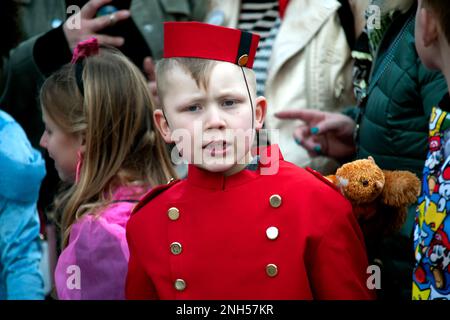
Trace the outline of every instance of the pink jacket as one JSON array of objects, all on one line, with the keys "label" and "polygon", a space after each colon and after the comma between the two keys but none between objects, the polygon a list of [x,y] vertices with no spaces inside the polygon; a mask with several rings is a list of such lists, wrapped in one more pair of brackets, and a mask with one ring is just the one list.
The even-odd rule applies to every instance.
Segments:
[{"label": "pink jacket", "polygon": [[58,260],[55,272],[55,281],[58,298],[64,300],[119,300],[125,298],[124,289],[128,265],[129,253],[126,237],[126,225],[132,210],[143,193],[142,188],[134,187],[120,187],[113,195],[113,202],[98,215],[85,215],[73,225],[70,233],[69,244],[62,252]]}]

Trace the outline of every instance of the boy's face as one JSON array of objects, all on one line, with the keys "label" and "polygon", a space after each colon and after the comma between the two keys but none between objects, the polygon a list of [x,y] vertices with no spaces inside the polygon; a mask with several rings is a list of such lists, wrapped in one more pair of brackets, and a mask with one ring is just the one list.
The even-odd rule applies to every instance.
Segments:
[{"label": "boy's face", "polygon": [[438,36],[437,29],[437,24],[438,22],[435,17],[429,9],[423,7],[423,1],[419,0],[416,14],[415,27],[415,43],[416,49],[420,58],[422,62],[427,68],[434,69],[439,69],[439,67],[436,63],[436,41]]},{"label": "boy's face", "polygon": [[[164,139],[168,143],[175,142],[180,153],[185,160],[211,172],[222,172],[226,174],[231,174],[244,167],[250,156],[250,151],[254,138],[252,127],[252,110],[242,71],[238,66],[225,62],[219,62],[212,67],[206,88],[198,86],[196,82],[188,72],[180,66],[173,67],[166,76],[163,100],[165,118],[161,109],[155,111],[155,122]],[[266,111],[266,102],[264,97],[255,98],[253,82],[247,79],[255,111],[254,129],[261,129],[263,124]]]}]

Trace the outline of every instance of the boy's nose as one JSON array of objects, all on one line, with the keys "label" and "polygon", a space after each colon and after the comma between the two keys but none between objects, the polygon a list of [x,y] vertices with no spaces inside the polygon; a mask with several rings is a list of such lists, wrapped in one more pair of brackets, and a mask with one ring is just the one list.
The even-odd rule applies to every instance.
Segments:
[{"label": "boy's nose", "polygon": [[207,113],[207,116],[205,126],[206,129],[225,129],[226,125],[226,124],[220,112],[221,111],[216,108],[210,108]]}]

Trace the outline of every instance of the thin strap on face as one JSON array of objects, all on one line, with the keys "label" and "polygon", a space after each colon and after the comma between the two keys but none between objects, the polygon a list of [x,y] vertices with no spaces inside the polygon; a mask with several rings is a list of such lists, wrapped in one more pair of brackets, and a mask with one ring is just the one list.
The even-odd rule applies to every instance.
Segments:
[{"label": "thin strap on face", "polygon": [[[254,130],[255,112],[253,102],[248,84],[247,78],[246,77],[245,72],[242,66],[239,68],[241,68],[247,91],[249,97],[252,113],[252,131]],[[256,132],[257,146],[257,155],[259,155],[259,134],[260,133]]]},{"label": "thin strap on face", "polygon": [[250,102],[252,111],[252,131],[254,128],[254,109],[253,102],[251,96],[251,95],[248,84],[243,67],[241,67],[242,72],[246,87]]},{"label": "thin strap on face", "polygon": [[161,108],[163,115],[163,116],[166,122],[168,127],[170,128],[170,126],[167,118],[163,107]]}]

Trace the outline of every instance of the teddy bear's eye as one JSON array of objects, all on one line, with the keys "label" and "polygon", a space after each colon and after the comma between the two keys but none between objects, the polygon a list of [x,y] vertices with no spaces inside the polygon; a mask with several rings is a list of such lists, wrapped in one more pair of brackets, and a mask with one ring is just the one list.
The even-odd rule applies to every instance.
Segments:
[{"label": "teddy bear's eye", "polygon": [[363,181],[362,179],[362,184],[365,188],[366,187],[369,185],[369,181],[364,179]]}]

